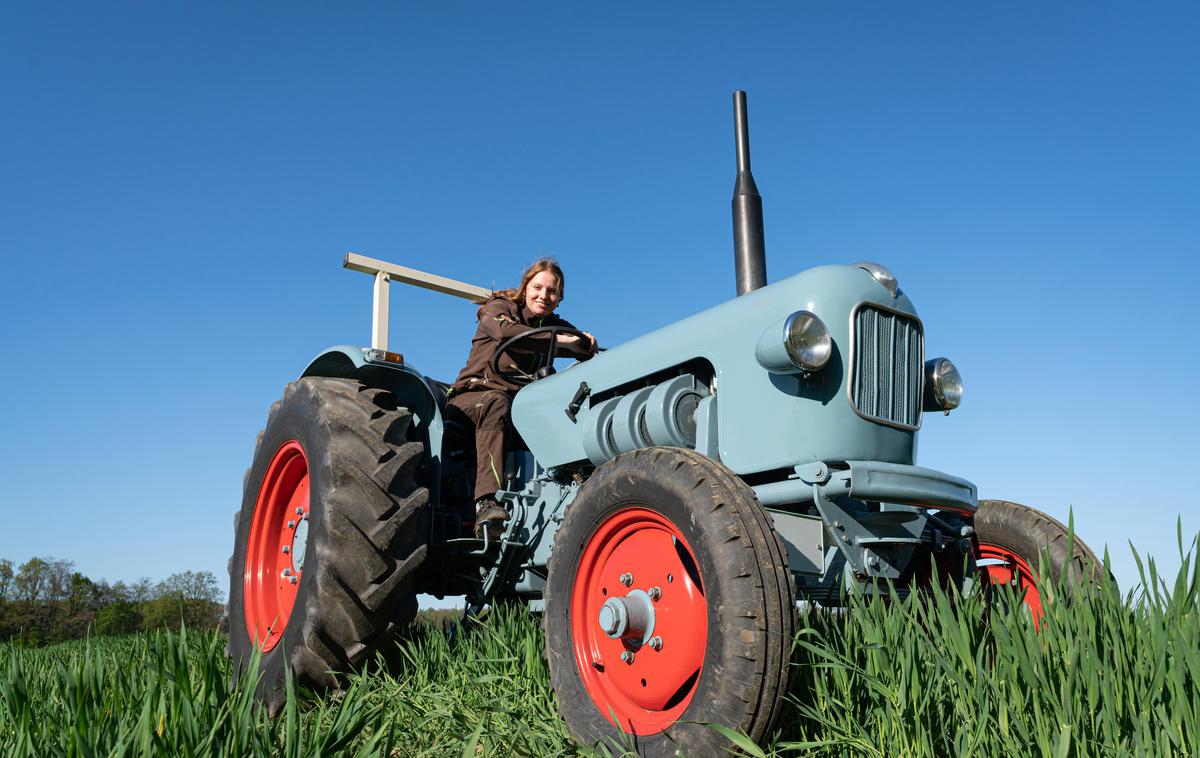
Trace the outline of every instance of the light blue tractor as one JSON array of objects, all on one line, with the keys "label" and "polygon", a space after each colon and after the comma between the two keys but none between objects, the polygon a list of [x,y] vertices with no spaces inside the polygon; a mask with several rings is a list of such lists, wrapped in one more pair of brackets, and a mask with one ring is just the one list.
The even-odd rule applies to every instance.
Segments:
[{"label": "light blue tractor", "polygon": [[[546,654],[561,714],[580,743],[591,744],[630,734],[643,755],[714,754],[725,743],[705,722],[725,724],[759,741],[769,735],[786,689],[797,602],[836,603],[842,590],[872,592],[888,580],[907,588],[974,568],[976,579],[1020,586],[1035,618],[1041,611],[1034,570],[1041,556],[1050,578],[1095,572],[1096,557],[1060,523],[1030,508],[1003,501],[979,501],[969,480],[915,465],[916,438],[926,413],[948,413],[962,402],[960,374],[946,358],[926,359],[923,324],[894,274],[877,263],[818,266],[766,286],[761,204],[750,170],[745,97],[734,95],[738,171],[733,203],[738,297],[532,382],[516,394],[511,415],[525,448],[509,456],[499,498],[512,514],[500,539],[470,533],[474,456],[462,446],[463,434],[444,421],[445,385],[425,376],[387,345],[388,285],[393,279],[470,299],[486,298],[488,290],[352,254],[345,265],[376,277],[372,348],[338,346],[319,355],[272,408],[246,477],[230,570],[230,647],[239,668],[260,648],[264,698],[278,708],[285,663],[310,687],[336,687],[339,675],[376,655],[417,612],[417,593],[466,596],[471,609],[502,600],[524,601],[544,618]],[[500,350],[520,349],[521,336]]]}]

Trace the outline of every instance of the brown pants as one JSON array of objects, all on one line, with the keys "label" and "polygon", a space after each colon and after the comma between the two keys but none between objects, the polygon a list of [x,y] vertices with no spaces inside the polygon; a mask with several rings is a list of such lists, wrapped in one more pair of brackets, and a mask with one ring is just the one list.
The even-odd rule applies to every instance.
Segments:
[{"label": "brown pants", "polygon": [[503,479],[505,455],[511,428],[510,413],[512,398],[508,393],[496,390],[457,392],[448,400],[445,412],[446,417],[474,429],[474,439],[477,462],[475,493],[476,500],[493,495],[500,487]]}]

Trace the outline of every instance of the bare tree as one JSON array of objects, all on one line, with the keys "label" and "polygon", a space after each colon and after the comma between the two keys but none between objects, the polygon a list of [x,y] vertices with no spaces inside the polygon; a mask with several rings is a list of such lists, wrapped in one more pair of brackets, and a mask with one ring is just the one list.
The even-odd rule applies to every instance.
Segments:
[{"label": "bare tree", "polygon": [[124,582],[119,580],[111,584],[106,580],[102,579],[94,583],[93,591],[96,603],[101,606],[116,602],[131,602],[131,593],[129,588]]},{"label": "bare tree", "polygon": [[73,579],[75,563],[71,561],[51,558],[46,558],[47,580],[45,594],[45,599],[55,603],[70,599],[73,585]]},{"label": "bare tree", "polygon": [[128,586],[128,600],[134,603],[139,603],[149,601],[155,597],[154,588],[154,583],[147,577],[142,577]]},{"label": "bare tree", "polygon": [[220,601],[221,593],[215,577],[210,571],[184,571],[169,576],[156,587],[156,594],[160,597],[174,597],[181,596],[185,599],[192,600],[202,600],[215,603]]}]

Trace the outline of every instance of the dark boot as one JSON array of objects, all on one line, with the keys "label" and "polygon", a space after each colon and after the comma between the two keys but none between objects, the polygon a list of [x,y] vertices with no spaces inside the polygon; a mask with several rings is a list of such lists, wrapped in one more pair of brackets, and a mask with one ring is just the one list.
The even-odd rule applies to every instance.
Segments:
[{"label": "dark boot", "polygon": [[488,497],[479,499],[476,504],[476,519],[474,530],[475,537],[483,540],[485,529],[490,542],[498,541],[504,532],[504,524],[508,519],[508,512],[494,498]]}]

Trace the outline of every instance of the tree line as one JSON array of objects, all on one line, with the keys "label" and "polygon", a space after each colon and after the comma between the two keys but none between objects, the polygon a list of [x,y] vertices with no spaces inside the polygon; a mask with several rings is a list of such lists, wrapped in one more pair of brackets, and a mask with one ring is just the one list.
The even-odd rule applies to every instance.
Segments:
[{"label": "tree line", "polygon": [[223,611],[221,592],[214,575],[209,571],[175,573],[158,583],[144,577],[132,583],[95,581],[75,570],[74,561],[35,557],[21,564],[0,557],[0,640],[27,645],[39,645],[80,638],[86,635],[118,635],[163,628],[178,629],[182,623],[191,628],[212,629],[219,625]]}]

